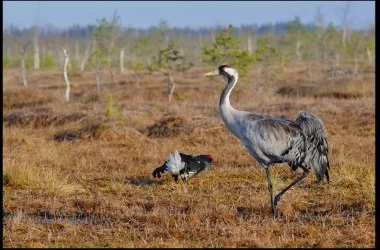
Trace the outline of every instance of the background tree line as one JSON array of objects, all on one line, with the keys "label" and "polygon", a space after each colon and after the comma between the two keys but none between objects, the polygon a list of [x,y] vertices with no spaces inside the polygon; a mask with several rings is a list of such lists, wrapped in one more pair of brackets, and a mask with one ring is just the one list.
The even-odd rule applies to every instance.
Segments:
[{"label": "background tree line", "polygon": [[[131,27],[122,27],[119,21],[120,17],[116,11],[110,19],[103,18],[94,25],[81,26],[76,25],[64,30],[50,26],[21,29],[13,25],[3,28],[3,69],[19,68],[22,63],[26,69],[45,69],[63,66],[64,57],[61,52],[62,46],[70,52],[69,70],[81,72],[88,71],[94,72],[96,76],[98,87],[101,86],[102,77],[100,73],[107,69],[112,81],[116,72],[123,73],[127,70],[134,71],[138,85],[139,73],[143,70],[164,70],[168,76],[173,71],[183,71],[195,65],[207,64],[214,67],[222,63],[230,63],[237,67],[244,75],[254,63],[267,67],[271,65],[279,65],[278,69],[290,62],[302,61],[307,63],[319,62],[324,72],[347,68],[354,72],[359,70],[362,63],[373,65],[375,58],[375,26],[361,30],[350,30],[348,25],[339,27],[333,23],[323,24],[323,16],[318,9],[314,24],[303,24],[298,17],[288,22],[282,22],[274,24],[233,26],[225,27],[218,26],[207,28],[177,28],[171,27],[164,21],[147,29],[139,29]],[[176,53],[171,56],[162,57],[169,50]],[[169,66],[171,61],[175,62],[176,66]],[[30,45],[33,40],[34,47]]]}]

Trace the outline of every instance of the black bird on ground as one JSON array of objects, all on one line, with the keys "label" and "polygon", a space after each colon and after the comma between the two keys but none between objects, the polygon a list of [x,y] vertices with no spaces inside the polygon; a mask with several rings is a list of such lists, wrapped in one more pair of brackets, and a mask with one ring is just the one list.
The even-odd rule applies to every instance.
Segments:
[{"label": "black bird on ground", "polygon": [[160,178],[162,174],[166,172],[164,171],[169,171],[172,175],[176,182],[179,176],[183,182],[187,182],[191,178],[198,174],[200,172],[207,168],[207,167],[213,160],[212,154],[204,155],[199,155],[195,156],[189,155],[183,153],[179,153],[177,150],[172,154],[170,155],[163,165],[157,168],[153,172],[153,178]]}]

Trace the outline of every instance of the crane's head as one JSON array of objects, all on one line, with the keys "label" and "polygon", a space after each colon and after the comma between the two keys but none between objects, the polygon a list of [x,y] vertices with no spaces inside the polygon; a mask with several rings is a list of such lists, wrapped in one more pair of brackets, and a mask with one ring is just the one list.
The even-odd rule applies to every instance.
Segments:
[{"label": "crane's head", "polygon": [[219,69],[205,74],[205,76],[209,76],[220,75],[228,79],[232,77],[235,77],[237,80],[237,71],[229,65],[222,65],[217,68]]}]

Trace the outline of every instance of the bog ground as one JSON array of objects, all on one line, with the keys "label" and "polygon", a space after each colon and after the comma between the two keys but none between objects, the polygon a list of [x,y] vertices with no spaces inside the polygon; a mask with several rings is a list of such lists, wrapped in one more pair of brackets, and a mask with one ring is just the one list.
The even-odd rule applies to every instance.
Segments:
[{"label": "bog ground", "polygon": [[[302,183],[289,190],[278,204],[279,215],[275,218],[271,212],[265,172],[224,125],[219,114],[218,102],[224,83],[224,79],[202,77],[210,68],[193,68],[173,76],[176,85],[171,104],[167,104],[167,86],[164,74],[144,72],[140,81],[141,89],[137,86],[132,73],[118,74],[114,82],[109,81],[109,72],[103,72],[103,87],[98,93],[93,73],[70,73],[71,91],[70,102],[66,103],[63,73],[57,70],[27,72],[29,86],[25,89],[19,81],[19,70],[6,70],[3,75],[3,247],[297,247],[374,247],[375,237],[375,73],[373,68],[363,68],[359,75],[349,74],[326,76],[312,67],[309,71],[300,64],[291,64],[279,75],[268,76],[257,70],[252,71],[246,79],[240,79],[231,96],[231,103],[237,109],[269,114],[283,115],[290,119],[295,119],[299,110],[313,111],[323,119],[328,132],[331,183],[317,184],[312,174]],[[187,184],[175,183],[169,175],[154,180],[151,173],[176,149],[187,154],[214,154],[214,163]],[[300,170],[293,172],[285,163],[271,166],[276,191],[280,190],[301,174]]]}]

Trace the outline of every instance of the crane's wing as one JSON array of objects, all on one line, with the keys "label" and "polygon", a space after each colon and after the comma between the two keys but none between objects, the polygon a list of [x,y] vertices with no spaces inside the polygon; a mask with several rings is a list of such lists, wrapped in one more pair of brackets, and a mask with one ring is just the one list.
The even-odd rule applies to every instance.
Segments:
[{"label": "crane's wing", "polygon": [[296,121],[301,127],[306,137],[307,143],[307,149],[305,161],[306,165],[310,167],[317,177],[318,181],[322,180],[325,175],[329,183],[329,175],[328,171],[329,167],[328,154],[328,144],[326,130],[322,121],[318,116],[310,112],[305,112],[303,111],[299,113]]}]

